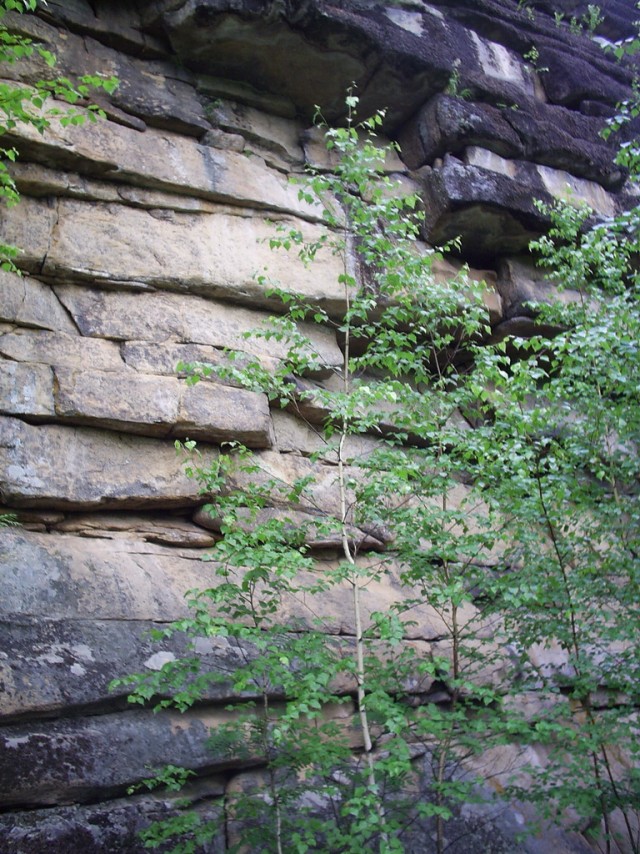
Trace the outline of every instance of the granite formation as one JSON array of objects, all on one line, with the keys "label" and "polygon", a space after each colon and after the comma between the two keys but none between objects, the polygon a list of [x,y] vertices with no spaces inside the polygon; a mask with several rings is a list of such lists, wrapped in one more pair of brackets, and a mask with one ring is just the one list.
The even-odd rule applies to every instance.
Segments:
[{"label": "granite formation", "polygon": [[[0,530],[0,686],[0,833],[5,854],[141,852],[136,832],[151,819],[172,813],[172,796],[125,793],[154,766],[182,763],[203,773],[186,793],[203,815],[220,819],[220,835],[207,851],[225,851],[224,794],[246,783],[259,756],[236,768],[204,747],[208,728],[224,718],[228,692],[222,684],[188,715],[127,708],[124,691],[108,692],[111,678],[156,667],[185,651],[175,642],[151,643],[147,630],[185,615],[184,591],[206,584],[208,569],[200,558],[219,537],[195,482],[186,477],[172,440],[197,438],[205,458],[215,459],[221,442],[238,440],[255,449],[267,470],[284,484],[312,469],[319,473],[312,505],[295,508],[301,520],[336,513],[331,461],[308,459],[319,447],[312,425],[322,420],[323,410],[307,400],[304,412],[282,412],[263,395],[212,379],[190,387],[174,368],[179,361],[226,362],[226,346],[274,368],[283,354],[277,343],[243,335],[266,324],[277,303],[257,276],[264,268],[286,288],[337,316],[345,303],[331,256],[311,268],[265,244],[275,222],[294,226],[310,239],[319,235],[321,214],[288,181],[308,164],[330,165],[311,120],[317,103],[329,121],[340,120],[346,86],[356,82],[363,114],[388,107],[383,132],[401,146],[387,170],[422,196],[426,213],[423,239],[433,244],[461,235],[461,257],[487,285],[487,308],[496,336],[532,329],[531,301],[552,297],[554,290],[527,259],[527,243],[549,225],[532,201],[565,197],[569,190],[606,217],[629,205],[624,172],[614,163],[616,141],[606,142],[598,134],[617,103],[630,95],[633,76],[596,42],[628,37],[636,12],[633,0],[611,0],[595,40],[554,23],[553,11],[582,14],[587,5],[569,0],[432,0],[136,0],[51,0],[38,11],[11,23],[57,53],[59,74],[115,73],[121,84],[112,97],[99,99],[108,118],[76,128],[54,124],[43,136],[20,124],[2,139],[21,153],[13,171],[23,200],[2,216],[0,239],[20,245],[22,276],[0,273],[0,497],[4,511],[18,512],[20,528]],[[468,824],[481,851],[576,852],[593,850],[582,837],[553,830],[520,844],[514,841],[521,815],[515,809],[486,825],[470,810]],[[437,614],[424,605],[409,641],[428,654],[446,647],[446,633]],[[350,637],[354,630],[337,591],[314,604],[332,635]],[[198,650],[208,667],[232,670],[238,653],[221,637]],[[339,342],[329,328],[310,331],[325,366],[340,364]],[[3,77],[28,83],[50,73],[38,59],[2,67]],[[393,580],[367,592],[367,613],[395,599]],[[322,560],[334,559],[339,543],[309,535]],[[359,531],[371,549],[384,548],[384,533]],[[415,837],[411,850],[428,852],[431,839]],[[534,45],[539,53],[535,65],[522,58]],[[316,375],[301,379],[309,388],[324,381]],[[442,276],[458,269],[454,260],[442,266]],[[506,652],[496,649],[496,671]],[[471,850],[462,840],[451,851]]]}]

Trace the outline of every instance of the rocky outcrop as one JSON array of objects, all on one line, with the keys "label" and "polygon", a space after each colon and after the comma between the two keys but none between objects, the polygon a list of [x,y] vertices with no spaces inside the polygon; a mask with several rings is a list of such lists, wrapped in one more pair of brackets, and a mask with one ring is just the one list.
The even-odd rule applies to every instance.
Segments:
[{"label": "rocky outcrop", "polygon": [[[419,191],[426,214],[420,249],[461,236],[459,257],[434,268],[437,276],[453,275],[468,261],[472,278],[486,282],[486,314],[496,336],[527,333],[535,319],[534,304],[557,293],[526,256],[527,243],[549,225],[533,200],[552,201],[572,193],[605,218],[628,206],[624,171],[614,161],[617,142],[599,137],[605,120],[631,91],[633,75],[591,39],[554,23],[553,10],[583,15],[587,4],[493,0],[383,2],[379,0],[159,0],[129,4],[51,0],[34,14],[6,19],[57,53],[60,74],[114,73],[122,81],[113,96],[99,98],[107,119],[64,127],[55,117],[44,135],[20,124],[2,138],[20,152],[14,173],[23,201],[2,215],[0,240],[19,245],[22,275],[0,272],[0,496],[3,511],[17,512],[21,528],[0,530],[0,684],[0,830],[7,853],[142,851],[136,833],[152,819],[173,813],[174,797],[126,793],[157,765],[183,763],[202,775],[185,793],[205,818],[222,824],[208,851],[222,852],[230,839],[222,826],[225,793],[252,783],[257,756],[236,767],[205,749],[208,728],[224,719],[231,688],[222,680],[187,717],[126,707],[125,688],[109,691],[109,681],[135,671],[152,671],[188,651],[180,640],[150,641],[149,630],[186,615],[185,591],[202,586],[209,571],[202,558],[219,537],[220,523],[202,509],[208,498],[186,474],[173,440],[197,439],[205,462],[216,461],[221,443],[239,441],[257,450],[264,469],[282,485],[310,472],[320,473],[312,496],[287,512],[291,523],[303,529],[319,567],[334,560],[340,542],[320,525],[339,512],[331,491],[335,469],[314,428],[325,416],[320,402],[283,412],[264,395],[212,377],[191,386],[175,366],[192,361],[226,365],[252,357],[274,372],[284,358],[285,344],[268,335],[281,302],[270,293],[271,282],[336,316],[345,308],[337,259],[328,251],[309,267],[293,253],[270,250],[268,242],[278,224],[317,240],[322,213],[288,181],[309,165],[331,168],[312,125],[317,103],[328,121],[341,120],[345,88],[356,83],[362,115],[386,108],[383,131],[401,147],[385,168],[401,185]],[[471,807],[458,832],[476,832],[482,851],[590,851],[582,837],[550,830],[542,840],[515,842],[520,812],[483,820]],[[343,357],[334,329],[299,322],[316,355],[303,387],[320,389]],[[348,642],[355,632],[338,589],[312,603],[287,605],[300,621],[321,615],[327,635]],[[418,608],[410,641],[421,656],[447,656],[447,629],[434,609]],[[616,0],[597,31],[605,40],[628,37],[636,11],[632,0]],[[208,667],[223,674],[237,665],[238,650],[220,637],[195,650]],[[28,83],[50,74],[37,56],[1,69],[3,77]],[[392,577],[366,590],[366,614],[398,600],[398,588]],[[385,531],[353,529],[372,553],[387,546]],[[494,666],[482,676],[490,685],[510,653],[495,646]],[[412,843],[415,851],[428,851],[432,830],[422,828]],[[370,452],[375,437],[353,440],[352,455]],[[436,702],[439,687],[426,683],[413,688]],[[351,721],[350,704],[329,712]]]}]

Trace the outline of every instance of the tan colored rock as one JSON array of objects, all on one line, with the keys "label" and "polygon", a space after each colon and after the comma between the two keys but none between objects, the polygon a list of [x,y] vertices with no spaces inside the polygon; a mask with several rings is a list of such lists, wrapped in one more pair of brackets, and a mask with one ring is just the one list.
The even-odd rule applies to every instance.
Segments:
[{"label": "tan colored rock", "polygon": [[148,128],[144,133],[111,121],[64,127],[54,117],[48,130],[42,136],[29,125],[20,122],[10,137],[27,150],[31,158],[102,176],[106,173],[121,182],[191,194],[214,201],[295,214],[317,219],[321,212],[319,208],[299,200],[297,191],[282,174],[267,167],[260,157],[246,157],[241,153],[200,145],[193,139],[175,133]]},{"label": "tan colored rock", "polygon": [[[55,289],[62,303],[70,312],[83,335],[134,341],[143,341],[159,343],[189,342],[220,348],[230,348],[261,357],[282,358],[287,350],[284,342],[254,336],[246,337],[246,333],[256,329],[269,330],[269,317],[262,312],[196,297],[185,298],[179,295],[164,293],[130,293],[87,289],[73,285],[60,285]],[[300,323],[299,330],[309,338],[316,353],[328,366],[342,363],[342,355],[331,332],[315,326]]]},{"label": "tan colored rock", "polygon": [[[329,440],[325,438],[322,428],[310,422],[305,421],[289,412],[273,408],[271,415],[275,433],[276,446],[280,452],[292,452],[303,455],[319,454],[321,459],[329,463],[337,463],[337,450],[338,440],[334,437]],[[361,435],[347,437],[344,446],[344,455],[346,460],[352,461],[369,456],[380,444],[372,437]]]},{"label": "tan colored rock", "polygon": [[[179,372],[176,367],[180,363],[199,363],[213,366],[242,367],[250,361],[250,357],[238,353],[236,358],[232,360],[222,350],[211,346],[195,344],[175,344],[171,342],[160,344],[141,342],[127,342],[121,345],[122,356],[127,366],[145,374],[176,375],[185,376],[184,372]],[[220,383],[231,386],[239,385],[239,381],[219,378],[215,372],[202,379],[209,382]],[[275,370],[278,364],[278,360],[262,353],[258,359],[265,368]]]},{"label": "tan colored rock", "polygon": [[58,218],[57,203],[50,200],[39,200],[23,197],[19,205],[5,212],[0,220],[0,241],[18,247],[20,251],[15,263],[22,269],[32,273],[39,273],[48,250],[53,228]]},{"label": "tan colored rock", "polygon": [[81,536],[94,537],[125,536],[130,538],[137,536],[149,542],[159,545],[178,545],[189,548],[196,547],[207,548],[215,544],[217,538],[208,533],[198,526],[185,519],[168,517],[140,516],[127,512],[120,514],[105,514],[99,513],[67,515],[64,519],[51,527],[56,531],[67,533],[76,533]]},{"label": "tan colored rock", "polygon": [[51,365],[56,367],[90,371],[123,372],[124,366],[117,343],[71,334],[31,329],[17,329],[0,335],[0,355],[15,361]]},{"label": "tan colored rock", "polygon": [[[239,511],[236,527],[249,531],[260,525],[267,525],[275,521],[281,522],[285,530],[299,537],[309,548],[342,552],[342,544],[341,531],[336,519],[330,526],[326,515],[318,514],[283,507],[269,507],[260,510],[256,513]],[[382,550],[385,546],[383,539],[373,536],[354,526],[348,526],[347,535],[350,543],[355,543],[360,551]],[[220,518],[213,515],[203,507],[194,514],[193,519],[198,525],[220,533],[222,523]]]},{"label": "tan colored rock", "polygon": [[0,270],[0,320],[25,326],[36,327],[68,333],[74,333],[76,329],[51,288],[36,279]]},{"label": "tan colored rock", "polygon": [[52,619],[137,620],[171,621],[187,616],[188,611],[184,596],[189,589],[206,587],[214,575],[193,548],[184,550],[141,542],[139,538],[117,538],[109,541],[70,535],[41,534],[16,530],[4,531],[0,551],[0,571],[5,587],[0,609],[3,614],[26,615]]},{"label": "tan colored rock", "polygon": [[56,413],[60,418],[99,427],[149,435],[168,435],[178,418],[179,394],[178,380],[166,377],[148,377],[132,372],[108,372],[56,369]]},{"label": "tan colored rock", "polygon": [[217,538],[200,527],[186,519],[167,516],[142,516],[127,512],[118,514],[98,513],[69,515],[52,524],[52,528],[59,532],[77,534],[84,537],[107,538],[126,537],[130,538],[138,536],[142,540],[159,545],[176,546],[187,548],[208,548],[215,544]]},{"label": "tan colored rock", "polygon": [[500,264],[497,286],[502,296],[506,317],[531,316],[535,314],[534,303],[550,303],[559,302],[565,304],[576,302],[580,300],[580,293],[574,290],[565,289],[561,290],[556,282],[547,276],[544,270],[532,263],[531,259],[523,256],[506,258]]},{"label": "tan colored rock", "polygon": [[299,140],[300,128],[297,122],[283,117],[272,115],[242,103],[219,99],[209,114],[210,122],[232,135],[240,135],[250,143],[257,142],[262,147],[279,155],[284,161],[298,165],[303,163],[303,152]]},{"label": "tan colored rock", "polygon": [[37,417],[53,416],[55,412],[53,402],[53,374],[49,367],[42,365],[29,365],[0,359],[0,413],[11,415],[27,415]]},{"label": "tan colored rock", "polygon": [[[337,150],[328,151],[326,147],[326,130],[318,125],[304,131],[302,135],[302,142],[306,163],[312,168],[322,170],[330,170],[337,165],[339,158]],[[389,140],[381,136],[377,136],[374,141],[375,147],[388,149],[382,165],[385,173],[402,173],[406,171],[406,167],[396,151],[389,148]]]},{"label": "tan colored rock", "polygon": [[[221,297],[239,302],[271,306],[282,304],[264,294],[274,279],[283,289],[333,308],[343,304],[343,289],[337,280],[342,271],[338,257],[326,251],[311,267],[305,267],[294,252],[271,251],[267,242],[275,233],[273,225],[258,216],[232,215],[223,210],[215,214],[196,214],[157,210],[142,210],[121,205],[93,203],[64,199],[59,201],[59,218],[51,236],[51,243],[42,247],[43,272],[48,276],[82,278],[107,282],[128,283],[190,292],[211,298]],[[301,230],[306,239],[317,240],[323,231],[321,227],[292,220],[283,224]],[[20,206],[11,211],[11,217],[21,219]],[[255,276],[266,273],[269,282],[258,281]],[[33,252],[27,238],[21,243]]]},{"label": "tan colored rock", "polygon": [[170,434],[177,436],[184,436],[218,443],[228,441],[237,441],[254,448],[272,447],[273,442],[273,434],[267,397],[263,394],[245,390],[205,383],[199,383],[195,386],[187,386],[183,381],[175,381],[179,383],[181,393],[177,420]]},{"label": "tan colored rock", "polygon": [[[184,474],[183,465],[170,442],[124,435],[107,431],[49,425],[33,426],[11,418],[1,418],[0,426],[0,493],[7,504],[18,507],[44,507],[53,509],[128,508],[186,506],[198,503],[198,485]],[[210,450],[202,447],[204,465]]]}]

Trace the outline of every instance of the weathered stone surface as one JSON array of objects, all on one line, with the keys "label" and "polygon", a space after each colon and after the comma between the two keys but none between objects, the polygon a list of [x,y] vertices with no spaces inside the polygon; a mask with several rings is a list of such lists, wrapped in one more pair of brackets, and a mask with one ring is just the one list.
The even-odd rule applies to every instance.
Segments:
[{"label": "weathered stone surface", "polygon": [[470,148],[465,153],[465,165],[452,156],[446,156],[442,167],[431,170],[425,175],[425,203],[427,210],[427,238],[434,242],[442,242],[461,235],[463,251],[470,256],[482,259],[497,253],[509,253],[523,251],[533,237],[541,233],[548,225],[547,219],[533,204],[537,198],[549,204],[554,199],[582,198],[599,214],[610,217],[616,210],[615,199],[598,184],[575,177],[566,172],[524,162],[506,159],[486,149]]},{"label": "weathered stone surface", "polygon": [[0,423],[0,493],[4,502],[21,507],[42,507],[75,509],[102,508],[125,508],[186,506],[197,502],[198,485],[187,477],[171,443],[164,441],[131,436],[79,427],[74,428],[49,425],[33,426],[12,418],[1,418]]},{"label": "weathered stone surface", "polygon": [[[283,358],[288,350],[284,342],[257,336],[247,336],[252,330],[269,331],[269,318],[263,313],[246,308],[194,297],[187,299],[178,295],[163,293],[119,293],[61,284],[55,288],[58,297],[73,317],[83,335],[126,341],[165,343],[172,347],[175,342],[190,342],[218,348],[228,348],[251,354],[261,358]],[[302,323],[298,328],[310,341],[319,361],[329,366],[342,364],[342,354],[335,341],[335,336],[328,330]]]},{"label": "weathered stone surface", "polygon": [[[102,205],[63,199],[58,204],[59,217],[54,229],[52,220],[40,215],[42,230],[33,242],[22,241],[22,246],[29,246],[29,257],[44,262],[43,273],[49,277],[71,277],[123,284],[128,283],[190,292],[211,298],[224,298],[255,305],[280,306],[279,300],[264,296],[270,284],[256,280],[256,274],[265,272],[285,290],[313,300],[334,310],[342,307],[344,296],[338,278],[342,271],[339,259],[326,251],[313,267],[306,267],[293,253],[271,251],[264,241],[274,236],[274,226],[257,217],[232,214],[224,210],[214,215],[141,210],[118,205]],[[318,240],[321,228],[294,221],[285,225],[300,227],[307,240]],[[11,216],[31,216],[31,210],[19,206]]]},{"label": "weathered stone surface", "polygon": [[16,362],[29,363],[80,370],[110,372],[123,372],[125,367],[116,343],[82,336],[76,334],[67,334],[45,330],[23,329],[17,328],[0,335],[0,354],[6,358]]},{"label": "weathered stone surface", "polygon": [[425,173],[424,185],[425,193],[424,199],[427,212],[425,237],[432,242],[442,243],[460,236],[463,254],[474,259],[486,261],[498,252],[514,253],[525,250],[531,240],[543,231],[547,223],[533,204],[534,198],[552,201],[537,173],[526,184],[515,179],[515,174],[502,174],[495,170],[475,165],[465,165],[448,154],[442,166]]},{"label": "weathered stone surface", "polygon": [[24,326],[73,333],[77,330],[50,287],[33,278],[0,270],[0,321],[14,322]]},{"label": "weathered stone surface", "polygon": [[[286,530],[297,535],[310,549],[332,550],[339,552],[343,546],[341,531],[334,518],[332,525],[326,514],[307,512],[288,508],[274,507],[260,510],[256,513],[238,513],[237,528],[250,530],[259,525],[266,525],[274,521],[281,522]],[[359,551],[383,550],[385,546],[384,532],[376,536],[354,526],[347,526],[348,542],[357,544]],[[193,519],[196,523],[217,532],[221,530],[222,520],[218,517],[212,516],[206,509],[202,508],[194,514]]]},{"label": "weathered stone surface", "polygon": [[55,412],[53,398],[53,374],[50,367],[43,365],[28,365],[9,361],[5,359],[0,359],[0,413],[5,414],[41,417],[53,416]]},{"label": "weathered stone surface", "polygon": [[543,269],[537,267],[525,257],[503,259],[500,265],[497,285],[502,297],[505,308],[505,319],[520,317],[535,316],[535,304],[542,302],[572,302],[579,298],[579,293],[569,290],[559,290],[558,285],[547,278]]},{"label": "weathered stone surface", "polygon": [[320,209],[298,200],[297,189],[289,184],[286,177],[266,166],[260,157],[248,157],[230,150],[215,149],[179,135],[152,129],[143,132],[107,120],[97,124],[87,121],[84,125],[63,127],[54,120],[43,136],[29,126],[20,124],[11,134],[11,139],[25,156],[45,164],[151,188],[191,194],[197,197],[239,206],[266,209],[319,219]]},{"label": "weathered stone surface", "polygon": [[178,634],[170,639],[153,640],[150,635],[151,630],[161,630],[165,624],[134,620],[102,619],[77,619],[56,620],[40,617],[18,617],[0,621],[2,652],[0,659],[0,678],[4,686],[0,704],[0,720],[4,723],[37,717],[51,717],[70,712],[105,712],[122,707],[130,688],[125,685],[113,690],[109,689],[110,681],[135,673],[151,673],[180,658],[197,658],[204,672],[216,673],[220,678],[207,684],[203,699],[225,703],[233,696],[229,675],[245,663],[247,651],[225,638],[200,638],[195,641],[195,649],[190,649],[183,635]]},{"label": "weathered stone surface", "polygon": [[[336,150],[327,150],[326,128],[319,126],[306,129],[301,137],[305,160],[312,169],[331,171],[338,163],[339,157]],[[389,139],[377,135],[373,141],[378,147],[387,149],[384,159],[376,165],[385,173],[400,173],[404,171],[404,165],[397,152],[391,149]]]},{"label": "weathered stone surface", "polygon": [[[169,341],[161,343],[123,342],[121,349],[123,359],[127,366],[146,374],[186,376],[184,371],[178,372],[177,367],[179,363],[197,363],[209,365],[213,367],[242,367],[249,363],[252,357],[236,351],[233,359],[222,350],[212,346],[195,344],[175,344]],[[279,361],[263,352],[257,355],[261,366],[275,371]],[[240,383],[231,377],[223,380],[214,372],[202,380],[232,386]],[[252,346],[245,338],[244,347]],[[254,339],[257,344],[259,339]]]},{"label": "weathered stone surface", "polygon": [[121,373],[55,369],[55,413],[60,420],[143,435],[187,437],[218,443],[235,439],[250,447],[271,447],[272,431],[267,398],[263,394],[206,383],[200,383],[192,387],[173,377],[144,376],[133,372]]},{"label": "weathered stone surface", "polygon": [[188,613],[184,595],[187,590],[209,586],[213,574],[194,549],[179,549],[142,542],[135,538],[120,538],[109,541],[69,535],[44,534],[17,530],[4,531],[0,545],[0,562],[5,592],[0,607],[3,616],[29,617],[56,620],[109,620],[166,622],[182,618]]},{"label": "weathered stone surface", "polygon": [[223,751],[218,756],[207,747],[209,730],[229,719],[230,715],[224,712],[189,712],[182,715],[176,712],[131,711],[109,715],[64,719],[59,721],[9,725],[0,730],[0,801],[5,809],[13,805],[39,806],[84,802],[121,795],[130,783],[149,776],[149,769],[163,767],[171,756],[174,763],[184,767],[208,769],[217,766],[222,770],[229,762]]},{"label": "weathered stone surface", "polygon": [[587,117],[563,107],[530,100],[516,109],[466,101],[458,97],[438,95],[427,103],[401,130],[398,137],[405,162],[414,169],[426,164],[432,165],[434,160],[448,153],[461,155],[470,146],[486,149],[506,158],[520,158],[566,171],[573,175],[597,181],[607,187],[618,188],[624,179],[624,171],[614,164],[615,146],[605,144],[600,135],[603,125],[602,119]]},{"label": "weathered stone surface", "polygon": [[[197,550],[172,548],[121,538],[111,540],[106,549],[104,540],[20,531],[5,531],[0,546],[0,577],[5,592],[0,606],[0,614],[6,616],[44,618],[52,620],[136,620],[165,622],[182,618],[189,613],[183,595],[189,590],[206,588],[215,582],[214,566],[201,560]],[[320,594],[285,597],[280,614],[286,622],[317,627],[332,635],[356,635],[349,584],[342,584]],[[404,591],[397,578],[397,571],[390,559],[387,570],[361,590],[363,625],[368,626],[373,612],[390,608],[404,599]],[[431,641],[448,637],[447,623],[439,612],[424,603],[408,610],[403,616],[414,623],[407,627],[407,637],[413,640]],[[301,582],[313,583],[323,571],[336,567],[335,561],[317,561],[313,575],[302,575]],[[467,605],[459,610],[460,625],[479,618],[474,606]],[[363,566],[380,567],[379,557],[362,559]]]},{"label": "weathered stone surface", "polygon": [[304,160],[302,148],[299,141],[300,129],[298,123],[279,116],[270,115],[247,105],[227,100],[216,99],[208,113],[209,119],[213,125],[230,134],[239,135],[250,143],[258,143],[259,147],[276,154],[287,163],[300,166]]},{"label": "weathered stone surface", "polygon": [[339,7],[324,0],[314,0],[300,7],[271,10],[268,6],[212,0],[197,8],[190,5],[177,8],[168,0],[157,5],[149,19],[163,24],[169,32],[173,48],[189,67],[219,76],[230,76],[251,86],[289,97],[303,114],[312,115],[316,103],[323,105],[323,113],[330,122],[343,114],[345,81],[355,81],[359,88],[363,116],[382,106],[388,106],[387,123],[390,128],[402,123],[431,95],[444,89],[460,58],[464,57],[463,85],[471,85],[486,98],[506,91],[514,98],[534,95],[533,77],[515,52],[446,18],[435,6],[382,11],[361,0]]},{"label": "weathered stone surface", "polygon": [[52,230],[58,218],[56,206],[51,199],[45,200],[38,200],[25,198],[21,199],[21,205],[8,212],[3,210],[3,216],[0,222],[0,241],[18,247],[20,251],[19,256],[16,260],[21,269],[31,273],[39,273],[44,259],[47,253]]},{"label": "weathered stone surface", "polygon": [[[52,0],[34,16],[13,17],[19,29],[58,53],[58,74],[116,73],[122,84],[111,99],[99,94],[109,121],[66,130],[56,121],[45,137],[21,127],[12,136],[22,156],[14,174],[25,203],[3,215],[2,236],[24,248],[19,263],[39,279],[0,275],[0,410],[28,420],[0,416],[1,512],[18,511],[23,528],[0,533],[0,674],[6,757],[0,763],[0,797],[20,808],[0,818],[2,845],[12,854],[138,853],[134,834],[144,821],[174,809],[170,799],[147,795],[119,801],[127,786],[166,761],[224,770],[226,789],[213,779],[188,795],[199,803],[239,791],[256,776],[228,780],[224,760],[203,750],[206,710],[184,718],[125,711],[124,688],[110,695],[107,681],[132,670],[152,673],[185,649],[178,638],[152,645],[144,630],[187,615],[184,591],[216,584],[215,564],[199,560],[219,539],[216,523],[198,510],[207,499],[183,473],[169,437],[229,438],[266,446],[256,480],[272,477],[285,485],[317,471],[319,480],[294,508],[266,507],[264,518],[289,516],[298,527],[341,513],[336,494],[336,452],[310,424],[214,377],[189,389],[174,373],[178,360],[230,365],[227,346],[273,370],[285,353],[283,342],[243,336],[255,326],[270,331],[264,308],[284,310],[252,276],[265,272],[338,315],[344,307],[335,258],[305,270],[295,259],[255,243],[271,234],[264,211],[315,238],[319,212],[300,202],[285,173],[302,169],[299,127],[309,127],[316,102],[330,122],[343,120],[345,85],[357,81],[360,118],[388,106],[383,133],[400,139],[411,176],[396,157],[387,166],[398,175],[398,191],[424,194],[429,240],[463,236],[463,259],[498,271],[471,270],[471,279],[484,279],[494,339],[542,331],[527,303],[556,297],[555,289],[516,254],[549,225],[530,200],[564,198],[568,187],[605,217],[632,200],[620,187],[624,174],[611,161],[611,147],[596,136],[618,99],[630,93],[631,74],[591,42],[554,25],[552,6],[581,16],[587,2],[537,0],[530,9],[514,0],[461,0],[455,3],[311,0],[275,3],[252,0],[160,0],[128,6],[108,0]],[[451,854],[475,850],[534,854],[584,850],[581,839],[552,831],[522,843],[514,835],[532,818],[528,812],[465,803],[446,831]],[[346,584],[315,597],[295,596],[283,602],[280,616],[296,629],[321,623],[329,643],[353,647],[352,588]],[[407,595],[382,531],[351,531],[379,553],[359,557],[378,577],[361,590],[364,619],[400,604]],[[445,615],[422,603],[406,614],[415,657],[452,659]],[[484,659],[470,664],[479,682],[501,689],[511,662],[479,610],[469,604],[459,617],[478,630]],[[506,746],[478,761],[478,772],[494,774],[498,789],[523,759],[544,762],[542,752]],[[343,360],[333,331],[302,326],[321,358],[306,380],[328,380]],[[197,641],[195,655],[223,676],[248,654],[221,637]],[[310,528],[308,541],[317,551],[308,582],[337,567],[339,539]],[[611,0],[599,33],[613,39],[632,35],[633,0]],[[530,651],[531,664],[547,677],[571,677],[567,659],[551,641]],[[480,531],[485,508],[462,483],[450,496],[452,509],[463,508],[470,534]],[[403,684],[416,703],[447,703],[446,677]],[[28,82],[51,75],[37,55],[2,72]],[[435,825],[415,823],[408,850],[431,854]],[[344,448],[348,457],[368,455],[377,444],[373,437],[357,437]],[[228,804],[212,851],[222,851],[234,833]],[[308,161],[328,167],[315,130],[305,139]],[[517,707],[538,720],[548,709],[533,691]],[[208,688],[204,701],[220,705],[231,699],[225,682]],[[457,263],[434,264],[436,279],[455,277],[465,292]],[[551,73],[533,70],[523,57],[534,44]],[[487,568],[501,561],[498,547],[477,557]],[[326,413],[311,401],[305,414],[319,423]],[[333,687],[352,694],[354,681],[345,675]],[[109,431],[69,425],[71,421],[104,425]],[[631,122],[618,138],[629,139],[638,131]],[[71,801],[103,800],[102,804],[58,806]],[[202,813],[218,820],[218,804]],[[594,694],[594,709],[611,700]],[[160,441],[126,433],[162,434]]]},{"label": "weathered stone surface", "polygon": [[58,854],[76,854],[80,850],[97,854],[113,854],[117,852],[139,852],[142,844],[138,834],[152,823],[179,815],[179,801],[183,797],[204,822],[212,822],[215,829],[208,848],[209,854],[222,854],[225,850],[222,806],[215,799],[222,794],[220,784],[214,777],[191,785],[177,795],[166,794],[137,796],[111,800],[99,805],[77,805],[0,814],[0,829],[4,842],[6,854],[47,854],[53,850]]},{"label": "weathered stone surface", "polygon": [[[77,534],[81,536],[111,539],[120,537],[137,538],[160,545],[175,546],[187,548],[208,548],[216,542],[217,538],[185,518],[175,515],[137,515],[130,512],[118,513],[95,513],[65,515],[61,514],[49,522],[50,527],[58,532]],[[30,515],[24,511],[18,514],[18,519],[21,525],[24,517]],[[32,514],[37,518],[41,514]]]},{"label": "weathered stone surface", "polygon": [[523,146],[517,134],[503,117],[499,109],[487,104],[469,102],[457,97],[438,95],[426,104],[401,130],[398,136],[403,159],[412,170],[426,164],[431,165],[436,157],[442,157],[447,153],[458,154],[470,145],[478,145],[506,157],[517,157],[523,155]]}]

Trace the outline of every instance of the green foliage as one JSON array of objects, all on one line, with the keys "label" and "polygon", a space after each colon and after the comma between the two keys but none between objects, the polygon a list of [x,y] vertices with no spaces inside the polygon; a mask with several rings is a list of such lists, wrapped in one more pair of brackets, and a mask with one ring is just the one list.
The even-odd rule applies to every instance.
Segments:
[{"label": "green foliage", "polygon": [[[50,105],[55,99],[71,106],[85,101],[93,91],[101,89],[109,93],[113,92],[118,84],[117,78],[88,75],[75,82],[63,77],[39,81],[27,87],[13,82],[0,82],[0,136],[8,133],[21,125],[29,125],[43,134],[55,117],[64,126],[82,124],[87,118],[93,121],[105,115],[97,105],[88,104],[82,111],[71,107],[57,108]],[[22,13],[35,12],[38,0],[0,0],[0,63],[14,63],[37,56],[50,68],[55,66],[55,56],[30,38],[21,34],[12,32],[5,19],[7,12]],[[0,200],[11,206],[19,202],[19,194],[11,174],[10,165],[16,159],[18,152],[14,146],[0,146]],[[18,272],[15,261],[20,251],[16,247],[0,244],[0,269]]]},{"label": "green foliage", "polygon": [[[189,594],[190,615],[161,634],[229,638],[241,661],[227,673],[201,671],[198,656],[166,664],[161,671],[120,681],[133,686],[132,701],[185,710],[207,697],[214,684],[236,698],[228,723],[212,733],[211,751],[219,760],[260,767],[258,779],[225,803],[236,851],[402,852],[408,827],[419,826],[442,853],[450,840],[446,823],[479,794],[475,771],[487,749],[515,743],[536,761],[518,760],[513,779],[504,771],[497,783],[508,794],[534,802],[540,813],[598,836],[607,852],[617,842],[637,852],[638,741],[640,591],[637,453],[640,436],[640,317],[638,301],[638,210],[594,225],[590,210],[562,204],[545,209],[553,228],[531,248],[562,285],[560,299],[533,307],[544,327],[557,334],[491,343],[482,286],[461,273],[444,281],[433,269],[440,255],[419,242],[422,213],[418,198],[401,194],[384,172],[385,151],[374,138],[383,116],[356,121],[357,98],[348,93],[346,127],[326,129],[326,145],[337,161],[332,173],[311,172],[300,186],[299,198],[322,209],[326,230],[310,245],[296,228],[284,227],[269,241],[274,251],[294,252],[309,265],[332,253],[341,260],[344,311],[333,316],[279,288],[284,314],[256,335],[286,343],[288,351],[275,372],[234,353],[225,366],[187,365],[192,383],[210,375],[268,394],[273,405],[303,410],[306,403],[326,413],[314,472],[285,483],[267,470],[260,457],[237,445],[223,447],[216,462],[204,469],[192,441],[179,446],[207,498],[221,537],[210,556],[211,584]],[[192,851],[195,839],[213,838],[214,828],[187,813],[147,831],[150,848],[179,838],[175,852]],[[335,329],[344,350],[341,366],[326,365],[302,330],[301,321]],[[368,590],[387,583],[402,594],[382,612],[362,607]],[[318,606],[326,597],[342,603],[346,634],[339,634]],[[313,555],[312,542],[333,543],[342,556],[324,565]],[[316,502],[327,470],[333,472],[333,511]],[[313,383],[302,379],[332,373],[331,381]]]}]

